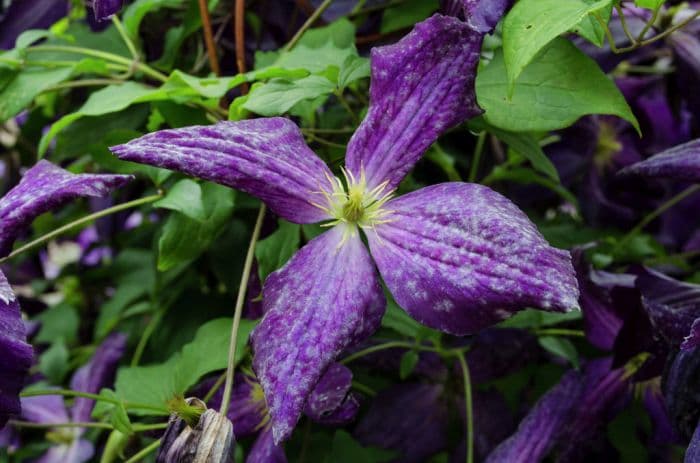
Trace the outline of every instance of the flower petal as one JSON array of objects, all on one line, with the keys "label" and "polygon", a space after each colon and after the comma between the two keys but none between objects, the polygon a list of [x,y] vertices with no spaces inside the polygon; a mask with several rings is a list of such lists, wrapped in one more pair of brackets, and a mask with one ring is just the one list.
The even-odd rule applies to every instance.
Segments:
[{"label": "flower petal", "polygon": [[221,122],[212,126],[197,126],[154,132],[125,144],[109,148],[121,159],[175,170],[244,191],[266,202],[272,211],[291,222],[300,223],[314,223],[328,218],[327,213],[312,204],[326,205],[326,199],[321,191],[332,192],[331,173],[327,166],[307,146],[298,127],[288,119],[276,117],[232,122]]},{"label": "flower petal", "polygon": [[512,4],[514,0],[461,0],[462,5],[467,23],[476,30],[483,33],[491,33],[506,11]]},{"label": "flower petal", "polygon": [[346,162],[348,168],[358,179],[362,170],[366,173],[369,188],[373,188],[388,180],[387,190],[395,188],[431,144],[447,129],[482,112],[476,102],[474,83],[483,35],[454,17],[436,15],[416,25],[413,31],[396,44],[372,49],[371,60],[372,70],[370,106],[366,117],[350,141],[348,147]]},{"label": "flower petal", "polygon": [[472,333],[503,319],[528,306],[533,306],[555,311],[567,311],[577,306],[578,289],[569,253],[549,246],[526,216],[506,198],[484,186],[464,183],[444,183],[419,190],[389,202],[384,206],[391,211],[386,223],[366,230],[372,254],[385,281],[399,305],[418,321],[428,326],[458,335]]},{"label": "flower petal", "polygon": [[686,350],[680,350],[665,373],[663,380],[663,390],[669,415],[676,429],[684,439],[690,439],[700,419],[700,397],[697,392],[700,388],[700,348],[694,348]]},{"label": "flower petal", "polygon": [[272,433],[269,427],[261,432],[252,447],[246,458],[246,463],[287,463],[287,459],[284,450],[283,446],[275,444]]},{"label": "flower petal", "polygon": [[9,416],[20,412],[20,400],[18,396],[20,390],[24,387],[27,374],[32,363],[33,353],[32,347],[26,343],[26,331],[21,316],[19,304],[12,290],[3,273],[0,270],[0,373],[0,424],[0,429],[4,426]]},{"label": "flower petal", "polygon": [[522,421],[513,435],[499,445],[486,459],[486,463],[525,463],[541,461],[554,446],[555,440],[561,429],[565,425],[571,409],[581,392],[582,384],[579,374],[572,371],[564,375],[558,384],[542,396]]},{"label": "flower petal", "polygon": [[405,463],[415,463],[424,462],[447,446],[447,436],[449,429],[449,422],[447,402],[443,399],[444,387],[438,384],[406,383],[396,385],[378,394],[374,399],[367,413],[363,416],[354,433],[355,437],[365,446],[372,446],[399,451],[401,457],[396,460]]},{"label": "flower petal", "polygon": [[676,146],[655,155],[647,159],[632,165],[621,170],[617,175],[639,175],[647,177],[666,177],[675,179],[695,182],[700,181],[700,138],[692,141]]},{"label": "flower petal", "polygon": [[61,19],[69,12],[69,4],[63,0],[23,0],[9,2],[9,5],[3,14],[0,14],[0,49],[10,49],[14,47],[17,37],[22,33],[31,29],[47,29],[55,22]]},{"label": "flower petal", "polygon": [[96,21],[102,21],[107,19],[121,10],[123,0],[88,0],[88,6],[93,10]]},{"label": "flower petal", "polygon": [[385,308],[385,301],[375,269],[358,233],[341,224],[307,243],[282,269],[269,276],[264,286],[263,297],[265,316],[252,335],[254,354],[253,365],[265,393],[272,420],[272,428],[275,442],[279,443],[289,437],[299,418],[307,398],[328,366],[343,350],[373,333],[378,327]]},{"label": "flower petal", "polygon": [[70,421],[66,409],[63,397],[59,395],[45,395],[43,396],[25,397],[21,399],[22,409],[22,416],[27,420],[32,422],[45,424],[64,423]]},{"label": "flower petal", "polygon": [[700,317],[693,322],[690,332],[684,339],[681,345],[681,349],[686,350],[694,348],[700,346]]},{"label": "flower petal", "polygon": [[37,460],[34,463],[83,463],[91,459],[94,454],[94,445],[89,441],[77,438],[70,444],[62,444],[53,446]]},{"label": "flower petal", "polygon": [[109,193],[112,189],[120,187],[130,180],[130,176],[117,175],[73,174],[47,161],[43,160],[26,172],[19,184],[0,199],[0,222],[2,226],[0,230],[0,257],[7,255],[11,249],[13,242],[18,236],[37,216],[62,205],[71,200],[80,197],[101,197]]},{"label": "flower petal", "polygon": [[[85,392],[93,394],[99,393],[101,389],[112,385],[118,364],[125,351],[127,339],[123,333],[113,333],[105,339],[97,349],[88,363],[76,371],[71,382],[71,390]],[[73,421],[80,422],[90,421],[94,400],[77,397],[71,411]]]},{"label": "flower petal", "polygon": [[350,393],[353,376],[350,369],[339,363],[333,363],[328,368],[309,396],[304,410],[305,414],[315,422],[330,425],[339,425],[348,423],[354,419],[359,409],[359,403],[356,397]]},{"label": "flower petal", "polygon": [[684,459],[684,463],[692,463],[700,461],[700,422],[699,422],[692,437],[690,444],[687,449]]},{"label": "flower petal", "polygon": [[700,317],[700,285],[682,282],[650,269],[646,269],[636,280],[636,284],[642,295],[642,304],[648,315],[655,330],[663,336],[671,345],[678,346],[690,332],[695,320]]}]

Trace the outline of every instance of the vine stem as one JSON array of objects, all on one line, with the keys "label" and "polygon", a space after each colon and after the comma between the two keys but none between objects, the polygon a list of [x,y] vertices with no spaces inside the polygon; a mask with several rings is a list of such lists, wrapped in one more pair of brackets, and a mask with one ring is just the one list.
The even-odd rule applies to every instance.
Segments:
[{"label": "vine stem", "polygon": [[613,250],[613,254],[617,251],[650,223],[661,215],[666,211],[686,198],[699,191],[700,191],[700,183],[687,188],[664,203],[655,210],[646,216],[631,230],[620,240]]},{"label": "vine stem", "polygon": [[[99,422],[73,422],[51,423],[38,423],[16,420],[11,420],[7,423],[13,427],[42,429],[49,428],[89,428],[111,430],[116,429],[111,424]],[[136,432],[140,432],[154,430],[166,429],[169,423],[145,424],[141,424],[137,423],[132,425],[132,429]]]},{"label": "vine stem", "polygon": [[133,67],[156,80],[163,82],[167,81],[168,77],[147,65],[136,60],[131,59],[115,54],[97,50],[81,47],[58,45],[37,45],[26,49],[27,52],[39,52],[43,51],[50,52],[61,52],[77,54],[99,58],[119,64],[125,65],[129,67]]},{"label": "vine stem", "polygon": [[31,397],[56,395],[68,397],[80,397],[110,403],[116,405],[123,404],[125,408],[148,410],[167,413],[167,409],[146,404],[131,402],[125,402],[101,395],[66,389],[40,389],[36,390],[30,390],[20,393],[20,397]]},{"label": "vine stem", "polygon": [[393,348],[403,348],[429,352],[444,353],[441,349],[424,346],[408,342],[400,341],[393,341],[369,347],[354,353],[344,358],[340,363],[345,364],[349,363],[357,359],[376,352]]},{"label": "vine stem", "polygon": [[465,407],[466,421],[466,442],[467,446],[466,453],[466,463],[473,463],[474,455],[474,444],[473,421],[472,392],[470,374],[464,353],[461,351],[455,351],[455,354],[460,364],[462,370],[464,386]]},{"label": "vine stem", "polygon": [[201,20],[203,27],[205,43],[211,69],[218,77],[221,73],[220,65],[216,51],[216,47],[213,35],[210,15],[208,9],[207,0],[199,0],[198,2]]},{"label": "vine stem", "polygon": [[476,145],[470,169],[468,178],[468,182],[474,183],[477,176],[481,158],[484,148],[487,132],[483,130],[478,136]]},{"label": "vine stem", "polygon": [[[234,25],[235,53],[236,63],[239,74],[243,74],[246,72],[245,47],[245,0],[236,0],[234,12]],[[249,86],[247,82],[244,82],[241,87],[241,91],[243,95],[247,94],[249,90]]]},{"label": "vine stem", "polygon": [[229,348],[228,363],[226,373],[224,390],[220,411],[222,415],[226,416],[230,405],[230,398],[233,384],[238,333],[247,288],[255,255],[255,250],[260,234],[266,211],[266,207],[263,202],[260,207],[247,252],[235,307]]},{"label": "vine stem", "polygon": [[0,264],[20,254],[36,247],[72,229],[91,222],[98,219],[115,213],[155,201],[163,197],[163,192],[158,194],[149,196],[142,198],[117,205],[89,215],[69,223],[50,232],[18,248],[6,256],[0,259]]},{"label": "vine stem", "polygon": [[331,4],[334,0],[324,0],[322,4],[318,7],[291,39],[285,46],[282,50],[282,52],[287,52],[291,50],[297,43],[301,38],[306,30],[310,28],[323,13]]},{"label": "vine stem", "polygon": [[121,22],[116,14],[111,18],[114,25],[120,35],[124,41],[131,54],[134,61],[139,61],[139,54],[132,40],[128,35]]},{"label": "vine stem", "polygon": [[144,448],[127,460],[126,459],[125,463],[135,463],[141,460],[153,452],[157,450],[161,443],[161,439],[158,439]]}]

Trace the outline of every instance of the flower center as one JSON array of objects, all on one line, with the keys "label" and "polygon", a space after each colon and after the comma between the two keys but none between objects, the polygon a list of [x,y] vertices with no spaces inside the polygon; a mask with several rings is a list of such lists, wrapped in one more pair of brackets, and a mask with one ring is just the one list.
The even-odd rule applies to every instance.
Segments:
[{"label": "flower center", "polygon": [[327,201],[326,205],[314,204],[328,213],[334,219],[325,226],[332,226],[342,222],[357,225],[361,227],[371,227],[388,221],[387,216],[391,213],[383,206],[393,197],[393,192],[385,192],[387,181],[372,189],[367,186],[364,170],[358,180],[350,171],[342,169],[344,180],[337,177],[328,179],[333,186],[333,192],[329,194],[323,190],[321,190]]}]

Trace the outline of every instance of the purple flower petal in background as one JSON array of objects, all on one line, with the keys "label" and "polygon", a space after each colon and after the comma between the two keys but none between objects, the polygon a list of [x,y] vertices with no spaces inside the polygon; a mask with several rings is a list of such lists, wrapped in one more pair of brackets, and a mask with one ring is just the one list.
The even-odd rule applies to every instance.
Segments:
[{"label": "purple flower petal in background", "polygon": [[476,384],[488,382],[508,375],[517,371],[527,364],[537,359],[541,351],[536,336],[525,330],[515,329],[490,328],[482,331],[474,336],[471,347],[467,353],[466,358],[469,367],[472,382]]},{"label": "purple flower petal in background", "polygon": [[369,109],[367,115],[348,144],[345,166],[358,180],[365,172],[369,191],[383,184],[385,191],[393,190],[440,134],[451,127],[482,112],[476,102],[474,83],[483,35],[455,18],[435,15],[428,20],[417,24],[413,31],[396,44],[372,49],[372,72]]},{"label": "purple flower petal in background", "polygon": [[644,384],[643,394],[642,398],[643,404],[648,413],[652,423],[652,430],[651,443],[656,445],[675,444],[679,444],[679,437],[675,431],[669,415],[660,385],[659,378]]},{"label": "purple flower petal in background", "polygon": [[254,443],[246,458],[246,463],[287,463],[287,459],[283,447],[275,444],[271,429],[268,427],[262,431]]},{"label": "purple flower petal in background", "polygon": [[381,448],[400,452],[400,457],[396,460],[405,463],[418,463],[427,461],[429,457],[441,451],[447,446],[448,422],[447,402],[443,398],[444,387],[439,385],[416,383],[396,384],[389,389],[379,393],[374,399],[368,411],[361,419],[354,433],[359,442],[366,446],[376,446]]},{"label": "purple flower petal in background", "polygon": [[329,231],[317,237],[300,250],[284,267],[268,277],[264,287],[264,308],[265,316],[252,335],[252,343],[255,355],[253,365],[265,392],[272,419],[272,429],[277,444],[290,435],[300,416],[307,397],[331,362],[345,349],[372,334],[378,327],[385,308],[385,300],[371,259],[357,232],[343,225],[338,225]]},{"label": "purple flower petal in background", "polygon": [[632,165],[620,171],[619,175],[639,175],[647,177],[666,177],[681,180],[695,182],[700,181],[700,138],[686,143],[679,145],[657,154],[647,159]]},{"label": "purple flower petal in background", "polygon": [[[113,383],[118,364],[125,352],[127,339],[123,333],[113,333],[104,340],[97,349],[88,363],[76,371],[71,381],[71,390],[96,394],[103,388]],[[95,400],[77,397],[71,411],[72,421],[79,422],[90,421],[91,414]]]},{"label": "purple flower petal in background", "polygon": [[20,413],[20,401],[18,395],[24,385],[27,373],[32,363],[33,355],[33,348],[26,343],[26,330],[21,316],[19,304],[12,290],[3,273],[0,270],[0,373],[0,424],[1,429],[11,415]]},{"label": "purple flower petal in background", "polygon": [[88,0],[87,3],[88,8],[92,10],[92,11],[97,22],[102,21],[109,19],[113,15],[117,13],[121,8],[124,0]]},{"label": "purple flower petal in background", "polygon": [[506,440],[501,443],[486,459],[486,463],[528,463],[540,461],[547,455],[554,445],[562,427],[566,426],[571,409],[580,395],[583,387],[579,373],[573,372],[567,372],[562,378],[560,382],[543,396],[539,400],[521,422],[516,432]]},{"label": "purple flower petal in background", "polygon": [[690,444],[687,449],[684,459],[684,463],[695,463],[700,461],[700,424],[699,422],[692,437]]},{"label": "purple flower petal in background", "polygon": [[685,350],[692,349],[700,345],[700,317],[693,322],[690,332],[684,339],[681,345],[681,349]]},{"label": "purple flower petal in background", "polygon": [[68,415],[63,397],[59,395],[46,395],[44,396],[26,397],[21,399],[22,403],[22,417],[31,422],[46,424],[65,423],[69,421]]},{"label": "purple flower petal in background", "polygon": [[460,0],[467,23],[476,30],[483,33],[491,33],[504,14],[511,6],[514,0]]},{"label": "purple flower petal in background", "polygon": [[690,439],[696,429],[700,415],[700,396],[698,392],[700,388],[700,347],[691,349],[680,350],[671,363],[662,380],[662,386],[668,412],[674,427],[684,439]]},{"label": "purple flower petal in background", "polygon": [[93,456],[95,452],[93,444],[89,441],[82,439],[76,439],[69,445],[64,444],[51,447],[51,448],[35,461],[35,463],[83,463],[89,461]]},{"label": "purple flower petal in background", "polygon": [[28,171],[17,186],[8,192],[0,201],[0,221],[3,225],[0,231],[0,256],[8,255],[14,241],[18,236],[37,216],[56,208],[75,198],[103,196],[128,182],[131,176],[115,175],[73,174],[58,167],[43,159]]},{"label": "purple flower petal in background", "polygon": [[14,47],[17,37],[23,32],[30,29],[47,29],[54,23],[68,14],[70,2],[63,0],[12,0],[5,14],[0,14],[0,49],[10,49]]},{"label": "purple flower petal in background", "polygon": [[350,392],[353,375],[350,369],[339,363],[333,363],[328,368],[308,397],[304,412],[307,416],[317,423],[331,425],[340,425],[350,423],[355,417],[359,409],[359,403],[356,397]]},{"label": "purple flower petal in background", "polygon": [[642,303],[656,331],[662,335],[671,345],[678,346],[688,336],[696,319],[700,318],[700,286],[676,280],[650,269],[646,269],[636,280],[636,284],[642,295]]},{"label": "purple flower petal in background", "polygon": [[398,304],[414,318],[427,326],[458,335],[472,333],[503,319],[526,306],[540,307],[549,310],[565,312],[577,307],[578,291],[569,253],[550,247],[524,213],[503,196],[481,185],[460,183],[447,183],[427,187],[392,200],[386,206],[391,212],[386,222],[366,231],[372,254],[383,277]]}]

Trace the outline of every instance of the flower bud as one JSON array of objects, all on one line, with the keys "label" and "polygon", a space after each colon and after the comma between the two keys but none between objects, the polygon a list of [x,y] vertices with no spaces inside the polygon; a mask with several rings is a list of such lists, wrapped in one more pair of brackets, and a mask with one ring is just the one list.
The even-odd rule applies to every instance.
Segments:
[{"label": "flower bud", "polygon": [[[188,425],[185,420],[176,414],[171,415],[168,426],[162,439],[161,445],[156,459],[156,463],[227,463],[230,459],[231,448],[233,444],[233,427],[230,420],[213,409],[208,409],[202,413],[194,427]],[[197,399],[187,399],[188,405],[194,405],[202,402]]]}]

